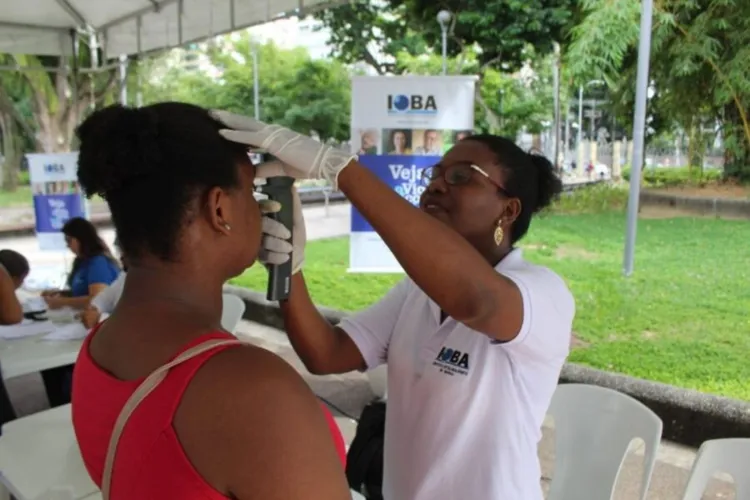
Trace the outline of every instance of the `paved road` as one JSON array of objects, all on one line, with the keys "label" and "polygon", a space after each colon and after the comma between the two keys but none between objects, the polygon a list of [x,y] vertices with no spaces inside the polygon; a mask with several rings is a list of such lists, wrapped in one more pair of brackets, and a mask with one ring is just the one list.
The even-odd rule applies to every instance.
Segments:
[{"label": "paved road", "polygon": [[[34,212],[30,200],[28,206],[0,208],[0,231],[16,228],[23,226],[33,226],[34,222]],[[89,209],[91,215],[100,217],[107,216],[109,212],[105,203],[100,201],[98,202],[89,203]],[[563,181],[567,184],[578,183],[590,180],[586,175],[574,175],[566,174]]]},{"label": "paved road", "polygon": [[[67,271],[72,263],[73,256],[70,252],[40,251],[35,236],[23,236],[19,237],[0,238],[0,248],[9,248],[20,252],[29,259],[32,270],[27,282],[28,288],[36,288],[54,286],[63,282]],[[303,209],[307,228],[308,240],[340,236],[348,234],[350,226],[350,205],[346,203],[336,203],[330,205],[327,210],[322,206],[314,206]],[[115,233],[113,229],[101,229],[100,234],[111,248],[114,248]]]}]

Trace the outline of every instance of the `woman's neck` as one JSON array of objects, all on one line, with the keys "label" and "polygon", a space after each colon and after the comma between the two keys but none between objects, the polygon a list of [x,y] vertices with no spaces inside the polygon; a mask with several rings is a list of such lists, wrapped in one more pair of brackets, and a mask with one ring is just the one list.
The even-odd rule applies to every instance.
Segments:
[{"label": "woman's neck", "polygon": [[162,309],[209,321],[218,320],[221,315],[223,282],[203,270],[187,268],[181,265],[135,266],[131,264],[128,269],[128,273],[121,300],[124,304],[145,305],[151,310]]},{"label": "woman's neck", "polygon": [[498,265],[503,259],[507,257],[507,255],[513,251],[513,247],[505,245],[498,247],[496,251],[492,254],[492,256],[489,260],[490,264],[494,267]]}]

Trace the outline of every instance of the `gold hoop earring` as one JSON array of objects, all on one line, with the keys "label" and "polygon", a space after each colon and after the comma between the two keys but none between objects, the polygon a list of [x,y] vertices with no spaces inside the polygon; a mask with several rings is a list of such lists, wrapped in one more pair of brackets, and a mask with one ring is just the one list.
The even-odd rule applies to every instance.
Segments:
[{"label": "gold hoop earring", "polygon": [[494,232],[494,241],[497,246],[501,245],[502,242],[504,237],[504,231],[502,227],[502,220],[498,220],[497,226]]}]

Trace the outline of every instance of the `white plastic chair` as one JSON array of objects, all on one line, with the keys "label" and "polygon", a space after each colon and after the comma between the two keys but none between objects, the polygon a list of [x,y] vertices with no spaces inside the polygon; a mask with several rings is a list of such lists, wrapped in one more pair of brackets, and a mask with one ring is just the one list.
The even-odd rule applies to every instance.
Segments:
[{"label": "white plastic chair", "polygon": [[377,398],[386,399],[387,395],[387,364],[383,364],[372,370],[370,370],[366,373],[371,390]]},{"label": "white plastic chair", "polygon": [[223,293],[223,302],[221,324],[226,331],[233,333],[243,316],[246,307],[244,301],[236,295],[227,293]]},{"label": "white plastic chair", "polygon": [[726,439],[709,440],[703,443],[699,449],[682,500],[701,500],[709,481],[716,472],[725,472],[731,475],[734,481],[736,500],[750,500],[750,438],[730,438]]},{"label": "white plastic chair", "polygon": [[656,459],[656,454],[662,433],[662,421],[655,413],[638,401],[617,391],[596,386],[583,384],[563,384],[558,386],[552,400],[549,413],[554,418],[556,446],[555,467],[547,500],[603,500],[612,499],[617,479],[632,439],[640,438],[645,442],[644,463],[640,499],[645,500]]}]

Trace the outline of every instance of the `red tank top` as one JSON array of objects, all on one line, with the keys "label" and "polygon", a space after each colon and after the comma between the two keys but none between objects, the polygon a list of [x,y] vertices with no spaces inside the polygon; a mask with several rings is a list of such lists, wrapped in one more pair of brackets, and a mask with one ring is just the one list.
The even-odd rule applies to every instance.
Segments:
[{"label": "red tank top", "polygon": [[[130,420],[120,439],[111,487],[111,500],[181,499],[222,500],[227,498],[208,484],[194,468],[182,448],[172,424],[173,418],[183,394],[194,375],[209,358],[230,346],[221,346],[203,353],[173,368],[161,384],[141,404]],[[89,354],[89,342],[98,329],[93,329],[84,342],[74,370],[72,398],[72,415],[74,428],[84,463],[94,482],[101,486],[105,458],[110,437],[116,420],[124,404],[143,380],[122,381],[113,377],[97,365]],[[346,452],[344,440],[335,421],[326,408],[322,407],[341,461],[345,464]],[[210,339],[234,339],[230,334],[219,332],[199,337],[184,347],[181,352]]]}]

